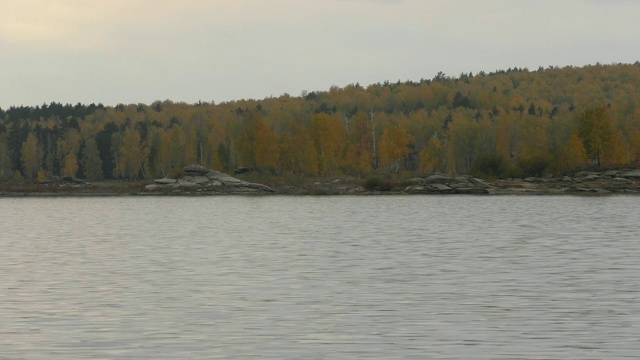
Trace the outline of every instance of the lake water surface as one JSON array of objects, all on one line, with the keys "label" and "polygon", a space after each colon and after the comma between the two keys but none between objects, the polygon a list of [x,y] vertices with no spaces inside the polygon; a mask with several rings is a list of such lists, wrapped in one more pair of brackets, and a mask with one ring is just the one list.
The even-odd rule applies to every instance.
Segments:
[{"label": "lake water surface", "polygon": [[260,197],[0,198],[0,359],[520,359],[637,359],[640,349],[640,197],[498,196],[363,196],[312,197],[272,196]]}]

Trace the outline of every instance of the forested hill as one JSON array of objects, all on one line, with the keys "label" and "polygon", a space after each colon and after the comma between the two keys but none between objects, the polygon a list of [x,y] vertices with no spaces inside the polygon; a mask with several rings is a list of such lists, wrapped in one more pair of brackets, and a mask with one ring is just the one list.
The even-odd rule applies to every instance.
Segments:
[{"label": "forested hill", "polygon": [[300,96],[285,95],[258,100],[187,104],[168,101],[114,106],[45,104],[41,106],[0,108],[0,178],[5,179],[41,179],[49,175],[69,175],[91,179],[141,179],[176,175],[184,165],[199,164],[226,172],[241,166],[279,174],[295,174],[303,176],[336,175],[368,176],[372,174],[404,173],[408,176],[438,172],[451,174],[480,173],[490,176],[538,175],[571,171],[588,166],[633,167],[640,161],[640,63],[539,69],[534,71],[516,68],[489,73],[463,74],[453,77],[440,73],[430,80],[379,83],[365,87],[355,84],[323,91],[305,92]]}]

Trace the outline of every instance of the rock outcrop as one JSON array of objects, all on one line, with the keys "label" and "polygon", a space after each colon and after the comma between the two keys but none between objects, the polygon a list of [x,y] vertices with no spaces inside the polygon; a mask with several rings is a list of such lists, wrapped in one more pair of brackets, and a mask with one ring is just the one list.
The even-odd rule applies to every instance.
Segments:
[{"label": "rock outcrop", "polygon": [[224,173],[198,165],[191,165],[183,168],[185,175],[177,179],[169,178],[156,179],[153,184],[145,186],[145,193],[164,194],[191,194],[195,193],[200,194],[261,194],[272,193],[275,191],[266,185],[247,182]]},{"label": "rock outcrop", "polygon": [[493,181],[493,189],[490,193],[499,194],[529,193],[552,194],[564,193],[575,194],[599,194],[622,193],[640,194],[640,170],[625,169],[623,170],[591,171],[583,171],[556,177],[550,176],[542,178],[530,178],[520,179],[498,180]]},{"label": "rock outcrop", "polygon": [[469,176],[450,177],[442,174],[435,174],[423,179],[421,178],[414,178],[410,180],[412,184],[404,189],[404,193],[415,194],[488,194],[491,186],[482,180]]},{"label": "rock outcrop", "polygon": [[82,179],[77,178],[70,176],[56,176],[50,175],[52,176],[47,176],[47,178],[42,181],[39,181],[39,184],[44,185],[48,185],[55,184],[60,186],[71,185],[78,185],[82,186],[91,184]]}]

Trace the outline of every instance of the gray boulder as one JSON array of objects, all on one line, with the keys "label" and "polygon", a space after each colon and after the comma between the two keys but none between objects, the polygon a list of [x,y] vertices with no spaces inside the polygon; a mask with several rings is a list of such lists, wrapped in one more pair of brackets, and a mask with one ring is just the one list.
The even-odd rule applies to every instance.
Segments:
[{"label": "gray boulder", "polygon": [[189,180],[182,179],[178,179],[178,186],[184,188],[197,188],[198,186],[199,185],[194,182]]},{"label": "gray boulder", "polygon": [[482,180],[472,177],[468,179],[470,180],[469,181],[474,187],[484,189],[488,189],[490,186]]},{"label": "gray boulder", "polygon": [[186,190],[185,194],[189,194],[193,192],[200,193],[238,194],[274,192],[275,191],[266,185],[251,183],[233,177],[227,174],[206,168],[199,165],[191,165],[184,168],[185,176],[178,179],[172,179],[166,178],[154,180],[154,184],[149,185],[145,187],[145,191],[182,194],[182,190]]},{"label": "gray boulder", "polygon": [[178,182],[178,180],[176,179],[167,178],[164,178],[160,179],[156,179],[155,178],[154,183],[159,184],[174,184]]},{"label": "gray boulder", "polygon": [[197,184],[206,184],[210,182],[211,180],[206,176],[198,175],[193,177],[193,181]]},{"label": "gray boulder", "polygon": [[145,191],[161,191],[167,188],[165,185],[159,184],[150,184],[144,187]]},{"label": "gray boulder", "polygon": [[576,178],[582,178],[586,177],[590,175],[595,175],[599,176],[600,174],[599,172],[581,171],[574,174],[575,179]]},{"label": "gray boulder", "polygon": [[212,170],[210,170],[210,171],[206,173],[207,178],[211,180],[216,180],[220,177],[225,176],[230,176],[226,174],[218,171]]},{"label": "gray boulder", "polygon": [[245,182],[241,180],[227,175],[228,176],[221,176],[216,179],[225,186],[240,186],[245,184]]},{"label": "gray boulder", "polygon": [[425,179],[425,183],[428,184],[448,184],[456,181],[455,180],[455,179],[448,176],[444,175],[435,174],[430,176]]},{"label": "gray boulder", "polygon": [[529,182],[536,183],[544,181],[540,178],[534,177],[528,177],[524,179],[525,182]]},{"label": "gray boulder", "polygon": [[635,169],[637,170],[632,170],[627,172],[620,175],[620,177],[628,179],[640,179],[640,169]]},{"label": "gray boulder", "polygon": [[249,183],[249,186],[252,188],[269,192],[274,192],[276,191],[266,185],[255,183]]},{"label": "gray boulder", "polygon": [[192,164],[183,168],[186,174],[195,175],[204,175],[206,174],[211,170],[203,166],[199,165]]},{"label": "gray boulder", "polygon": [[430,194],[437,193],[436,189],[430,186],[410,186],[405,189],[406,194],[407,193],[412,194]]},{"label": "gray boulder", "polygon": [[624,183],[629,183],[633,182],[629,179],[620,177],[615,177],[617,178],[613,178],[614,183],[615,182]]},{"label": "gray boulder", "polygon": [[430,186],[439,192],[445,194],[455,193],[456,191],[452,188],[446,185],[440,184],[434,184]]}]

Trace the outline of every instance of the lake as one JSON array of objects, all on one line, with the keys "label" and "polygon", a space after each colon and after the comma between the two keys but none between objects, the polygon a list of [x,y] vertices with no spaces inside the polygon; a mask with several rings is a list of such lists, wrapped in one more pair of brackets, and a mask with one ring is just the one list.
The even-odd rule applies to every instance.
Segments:
[{"label": "lake", "polygon": [[640,196],[582,197],[558,196],[368,196],[296,197],[292,196],[222,197],[3,198],[0,204],[0,359],[519,359],[636,359],[640,351]]}]

